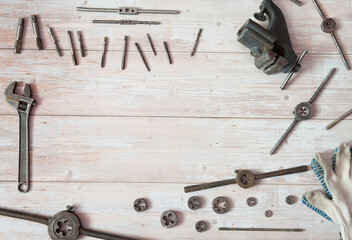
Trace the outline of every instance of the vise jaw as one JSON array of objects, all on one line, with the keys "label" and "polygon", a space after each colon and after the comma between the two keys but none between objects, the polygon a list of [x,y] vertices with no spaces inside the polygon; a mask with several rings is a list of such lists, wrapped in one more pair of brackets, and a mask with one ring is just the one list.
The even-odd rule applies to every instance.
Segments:
[{"label": "vise jaw", "polygon": [[292,47],[287,27],[284,16],[279,7],[272,2],[272,0],[263,0],[260,6],[260,12],[254,14],[255,18],[260,21],[266,21],[267,17],[269,21],[267,29],[250,19],[241,27],[237,34],[238,36],[237,40],[251,50],[251,54],[255,59],[255,66],[266,74],[270,75],[279,72],[288,73],[291,69],[297,73],[300,69],[300,65],[296,63],[297,57]]}]

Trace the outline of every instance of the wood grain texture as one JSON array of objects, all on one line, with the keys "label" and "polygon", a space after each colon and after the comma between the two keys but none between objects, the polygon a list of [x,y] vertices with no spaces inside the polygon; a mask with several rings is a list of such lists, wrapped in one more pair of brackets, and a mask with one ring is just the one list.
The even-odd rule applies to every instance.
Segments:
[{"label": "wood grain texture", "polygon": [[[283,187],[262,185],[246,190],[230,186],[219,189],[206,191],[198,194],[203,203],[203,207],[197,211],[188,210],[187,201],[192,194],[183,193],[183,185],[177,184],[138,184],[126,183],[122,184],[112,183],[33,183],[38,185],[27,194],[18,193],[12,190],[16,187],[15,183],[1,183],[2,201],[6,202],[8,208],[17,209],[20,205],[24,211],[32,211],[49,217],[58,211],[65,210],[67,203],[76,206],[77,212],[82,219],[82,226],[98,229],[104,229],[108,232],[121,234],[142,239],[264,239],[334,239],[338,232],[336,225],[324,219],[300,203],[290,206],[285,203],[285,197],[290,194],[296,195],[298,197],[306,191],[317,187],[313,185],[299,186],[288,186]],[[5,227],[0,228],[0,238],[10,240],[18,239],[22,236],[28,236],[28,232],[31,228],[31,240],[47,239],[47,230],[45,226],[18,220],[0,217],[0,225]],[[302,233],[261,233],[235,232],[219,232],[218,227],[229,227],[233,226],[240,227],[280,227],[303,228],[307,230]],[[180,224],[171,229],[165,229],[160,224],[160,216],[162,212],[171,209],[178,214]],[[218,196],[226,196],[230,201],[230,211],[223,215],[218,215],[211,209],[211,201]],[[147,211],[140,213],[135,212],[132,206],[135,199],[140,197],[146,198],[150,207]],[[208,223],[209,231],[199,234],[194,228],[195,223],[201,219]],[[246,199],[253,196],[258,197],[258,205],[250,209],[246,204]],[[270,208],[274,213],[273,217],[269,219],[265,217],[264,212]]]},{"label": "wood grain texture", "polygon": [[[299,202],[291,207],[285,203],[285,197],[291,194],[299,198],[304,192],[321,188],[312,171],[295,175],[263,180],[248,191],[232,186],[198,192],[205,205],[197,211],[188,210],[187,199],[194,194],[183,194],[183,187],[190,184],[233,178],[235,169],[249,169],[259,173],[309,164],[315,152],[322,152],[325,157],[331,157],[331,151],[343,141],[351,142],[352,115],[327,132],[325,126],[352,107],[352,73],[345,70],[331,38],[320,30],[321,19],[310,0],[305,0],[300,8],[288,0],[276,1],[285,15],[294,49],[298,53],[306,49],[310,52],[302,62],[302,70],[295,75],[285,91],[279,89],[286,74],[267,76],[255,68],[248,50],[236,41],[236,32],[258,8],[260,0],[240,1],[210,0],[148,1],[144,0],[126,1],[120,6],[134,6],[146,9],[174,9],[182,11],[180,15],[143,15],[122,17],[116,14],[86,13],[74,11],[77,6],[98,7],[118,7],[116,1],[78,0],[69,2],[32,0],[6,0],[0,2],[0,88],[2,92],[11,81],[19,81],[19,93],[24,81],[29,83],[37,103],[30,119],[31,192],[24,194],[17,192],[18,144],[18,117],[4,99],[0,97],[0,206],[33,212],[49,216],[65,208],[66,204],[74,204],[85,226],[147,240],[164,239],[337,239],[339,230],[335,224],[327,221]],[[349,61],[352,65],[351,4],[350,0],[320,0],[320,4],[327,16],[335,18],[338,24],[337,33]],[[308,100],[333,66],[339,69],[315,101],[313,119],[299,123],[275,155],[270,156],[269,151],[292,121],[292,111],[298,103]],[[0,239],[48,239],[46,226],[0,217]],[[304,233],[281,233],[219,232],[218,227],[276,227],[305,228]],[[74,46],[78,49],[76,30],[82,30],[87,56],[83,59],[76,50],[79,65],[73,68],[66,34],[67,30],[74,31]],[[91,24],[91,19],[129,19],[162,21],[161,26],[142,26],[98,25]],[[40,21],[45,50],[36,52],[29,16],[36,13]],[[22,53],[18,55],[12,54],[18,17],[26,18]],[[164,229],[160,224],[160,213],[170,209],[176,210],[181,220],[175,229]],[[211,208],[211,200],[218,196],[227,196],[231,202],[231,211],[224,215],[216,215]],[[146,198],[151,207],[145,212],[138,215],[132,208],[133,201],[140,197]],[[46,25],[52,26],[64,56],[60,59],[54,50],[47,31]],[[127,70],[121,71],[120,67],[124,34],[129,36]],[[134,46],[134,42],[140,43],[152,70],[147,72]],[[200,26],[204,29],[196,56],[188,56]],[[101,48],[105,36],[109,37],[105,69],[100,68]],[[198,220],[206,220],[210,229],[200,235],[193,227]],[[169,65],[162,45],[162,41],[168,41],[175,64]],[[146,36],[148,32],[152,37],[158,53],[156,58],[152,53]],[[246,205],[246,198],[255,196],[260,203],[252,209]],[[268,208],[274,211],[274,216],[269,220],[263,214]]]}]

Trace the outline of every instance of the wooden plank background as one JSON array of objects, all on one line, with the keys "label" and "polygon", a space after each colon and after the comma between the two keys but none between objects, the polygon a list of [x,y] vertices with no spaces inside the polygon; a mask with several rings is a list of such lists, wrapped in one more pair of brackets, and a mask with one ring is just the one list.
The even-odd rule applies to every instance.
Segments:
[{"label": "wooden plank background", "polygon": [[[284,12],[294,49],[299,55],[305,48],[310,52],[304,60],[301,72],[295,76],[285,92],[278,89],[286,75],[267,76],[255,68],[247,49],[236,41],[236,32],[258,8],[260,0],[235,1],[217,0],[181,0],[175,1],[139,0],[120,3],[115,1],[81,0],[74,1],[6,0],[0,2],[0,89],[4,90],[11,81],[29,82],[37,103],[30,118],[31,191],[25,194],[17,192],[18,146],[18,124],[17,115],[4,99],[0,97],[0,206],[33,212],[49,216],[65,208],[68,203],[76,206],[84,226],[144,239],[338,239],[338,226],[323,219],[300,203],[290,206],[285,203],[285,197],[291,194],[300,197],[304,192],[319,188],[319,183],[312,172],[264,180],[251,189],[245,190],[231,186],[190,194],[182,193],[185,185],[234,177],[234,169],[251,169],[258,172],[270,171],[309,163],[314,153],[318,151],[329,157],[333,149],[342,141],[351,141],[351,116],[329,131],[324,126],[352,107],[352,74],[345,69],[330,36],[320,30],[321,19],[310,0],[304,0],[300,8],[288,0],[275,1]],[[292,121],[292,109],[300,102],[308,100],[332,67],[338,67],[337,72],[315,101],[313,119],[298,124],[276,155],[270,156],[269,151]],[[328,17],[334,17],[338,24],[337,34],[348,60],[352,65],[351,0],[320,0],[321,6]],[[33,223],[0,217],[0,239],[48,239],[46,227]],[[180,15],[143,15],[122,17],[112,13],[86,13],[74,11],[77,6],[100,7],[119,7],[115,4],[151,9],[174,9],[182,11]],[[302,233],[281,233],[219,232],[218,227],[286,227],[307,229]],[[78,50],[76,31],[81,30],[88,55],[83,59],[76,51],[79,65],[73,68],[66,34],[67,30],[74,31],[75,46]],[[124,19],[159,20],[163,23],[158,26],[93,25],[91,19]],[[168,209],[176,210],[181,220],[174,229],[165,229],[160,225],[159,214]],[[18,17],[26,18],[22,53],[18,55],[12,54]],[[30,14],[38,14],[45,50],[37,52],[30,22]],[[231,201],[231,211],[224,215],[216,215],[211,208],[211,200],[218,196],[227,196]],[[120,67],[124,34],[130,36],[127,70],[121,71]],[[131,206],[137,197],[145,197],[151,206],[145,213],[136,213]],[[60,59],[56,54],[46,29],[46,25],[52,26],[64,56]],[[199,195],[204,201],[204,207],[195,212],[188,209],[186,200],[193,195]],[[152,70],[147,72],[134,47],[134,42],[140,42]],[[192,58],[188,55],[200,26],[203,31],[196,56]],[[105,69],[100,68],[101,49],[104,36],[109,38]],[[197,220],[208,221],[209,231],[200,234],[193,229]],[[162,46],[162,41],[168,41],[175,62],[170,66]],[[145,33],[151,33],[159,55],[153,56]],[[251,209],[246,204],[246,199],[251,196],[257,197],[259,204]],[[272,209],[275,215],[268,220],[264,215],[266,209]]]}]

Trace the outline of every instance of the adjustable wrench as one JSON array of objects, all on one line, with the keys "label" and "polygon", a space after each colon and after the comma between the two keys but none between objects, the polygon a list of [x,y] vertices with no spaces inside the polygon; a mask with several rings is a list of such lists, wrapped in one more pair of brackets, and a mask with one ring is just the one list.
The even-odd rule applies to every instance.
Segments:
[{"label": "adjustable wrench", "polygon": [[16,82],[12,82],[6,89],[4,94],[7,102],[18,112],[19,118],[19,161],[18,184],[18,190],[24,193],[29,190],[29,141],[28,120],[31,107],[35,105],[35,99],[30,98],[31,92],[28,84],[25,84],[23,94],[23,96],[14,93]]}]

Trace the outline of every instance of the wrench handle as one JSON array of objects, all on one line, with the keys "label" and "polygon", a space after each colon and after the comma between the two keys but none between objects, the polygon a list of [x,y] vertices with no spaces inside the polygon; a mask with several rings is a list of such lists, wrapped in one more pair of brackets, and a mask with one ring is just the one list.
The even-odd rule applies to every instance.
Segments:
[{"label": "wrench handle", "polygon": [[18,189],[19,191],[24,193],[28,191],[29,189],[29,142],[28,121],[28,113],[19,111],[19,162],[18,183]]},{"label": "wrench handle", "polygon": [[0,215],[9,217],[14,218],[30,221],[35,222],[46,225],[48,225],[48,222],[49,218],[43,216],[27,213],[22,212],[8,209],[0,208]]}]

